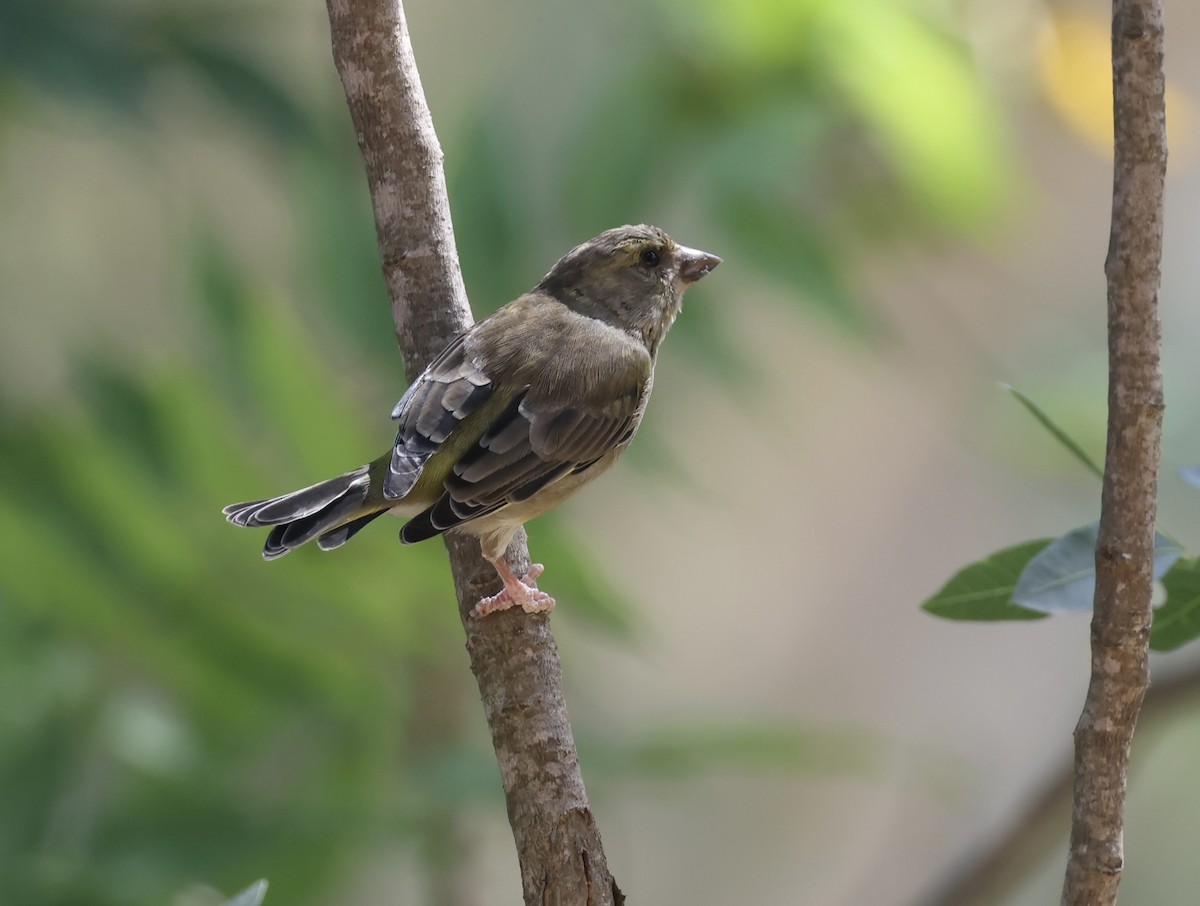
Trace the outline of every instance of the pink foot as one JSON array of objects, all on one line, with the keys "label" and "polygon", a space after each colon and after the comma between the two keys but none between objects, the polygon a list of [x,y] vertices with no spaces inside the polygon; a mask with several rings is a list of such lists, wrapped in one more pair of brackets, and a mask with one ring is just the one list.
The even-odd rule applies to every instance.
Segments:
[{"label": "pink foot", "polygon": [[482,598],[472,610],[470,615],[477,619],[518,606],[528,613],[547,613],[555,608],[555,600],[550,595],[537,589],[531,584],[544,572],[544,565],[535,563],[531,565],[523,579],[517,579],[509,570],[497,568],[505,582],[505,588],[496,595]]}]

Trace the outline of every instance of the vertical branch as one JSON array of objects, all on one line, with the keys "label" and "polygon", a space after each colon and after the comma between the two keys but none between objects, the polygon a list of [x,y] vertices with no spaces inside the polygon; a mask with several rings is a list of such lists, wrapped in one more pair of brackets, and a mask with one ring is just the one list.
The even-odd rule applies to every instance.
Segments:
[{"label": "vertical branch", "polygon": [[[440,149],[418,75],[400,0],[328,0],[333,56],[344,87],[368,177],[384,273],[398,339],[410,379],[471,321],[452,229]],[[624,901],[610,874],[585,791],[562,689],[561,667],[547,615],[527,615],[516,609],[476,621],[467,615],[479,598],[500,588],[493,570],[481,559],[477,542],[464,538],[448,538],[447,544],[470,656],[496,752],[518,855],[525,903],[602,906]],[[507,552],[517,574],[527,571],[529,560],[523,531]]]},{"label": "vertical branch", "polygon": [[1064,906],[1115,904],[1123,863],[1123,820],[1130,747],[1137,717],[1149,684],[1148,655],[1158,467],[1163,401],[1160,359],[1161,334],[1157,308],[1163,224],[1163,188],[1166,164],[1162,0],[1114,0],[1112,40],[1114,101],[1114,172],[1112,222],[1107,260],[1109,356],[1108,436],[1098,545],[1095,607],[1091,630],[1091,681],[1075,734],[1075,780],[1069,855],[1062,899]]}]

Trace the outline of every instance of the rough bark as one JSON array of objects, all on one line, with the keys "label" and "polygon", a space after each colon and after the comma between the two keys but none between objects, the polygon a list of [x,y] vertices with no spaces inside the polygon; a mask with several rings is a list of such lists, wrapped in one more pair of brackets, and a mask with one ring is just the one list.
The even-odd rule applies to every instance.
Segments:
[{"label": "rough bark", "polygon": [[1096,554],[1096,591],[1091,633],[1091,678],[1083,710],[1075,731],[1075,772],[1070,846],[1062,900],[1064,906],[1100,906],[1115,903],[1123,865],[1123,818],[1130,748],[1137,717],[1149,684],[1148,656],[1158,469],[1163,404],[1157,300],[1160,272],[1166,154],[1161,0],[1113,0],[1114,171],[1112,219],[1107,261],[1109,356],[1108,433],[1100,528]]},{"label": "rough bark", "polygon": [[[328,0],[333,52],[365,162],[382,260],[398,340],[410,380],[472,319],[458,263],[442,164],[442,154],[422,89],[400,0]],[[499,591],[499,582],[473,540],[450,538],[447,543],[473,673],[477,680],[499,765],[518,854],[526,903],[601,906],[624,901],[610,874],[585,791],[562,689],[561,666],[547,616],[511,611],[472,621],[467,614],[481,596]],[[523,531],[508,550],[509,561],[520,576],[530,562]]]}]

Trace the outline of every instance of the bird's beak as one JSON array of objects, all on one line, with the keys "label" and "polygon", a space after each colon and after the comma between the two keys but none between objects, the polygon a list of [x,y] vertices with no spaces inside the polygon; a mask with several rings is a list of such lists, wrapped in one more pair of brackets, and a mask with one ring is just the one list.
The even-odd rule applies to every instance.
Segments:
[{"label": "bird's beak", "polygon": [[688,247],[677,246],[677,254],[679,263],[679,277],[684,287],[691,285],[709,273],[722,263],[722,259],[712,254]]}]

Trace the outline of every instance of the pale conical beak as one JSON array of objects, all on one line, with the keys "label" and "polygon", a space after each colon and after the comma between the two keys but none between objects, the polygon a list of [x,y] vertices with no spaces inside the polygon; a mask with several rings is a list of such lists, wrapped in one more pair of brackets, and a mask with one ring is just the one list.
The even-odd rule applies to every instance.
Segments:
[{"label": "pale conical beak", "polygon": [[680,262],[679,271],[679,277],[682,283],[686,286],[694,283],[705,276],[723,262],[721,258],[706,252],[678,245],[676,253]]}]

